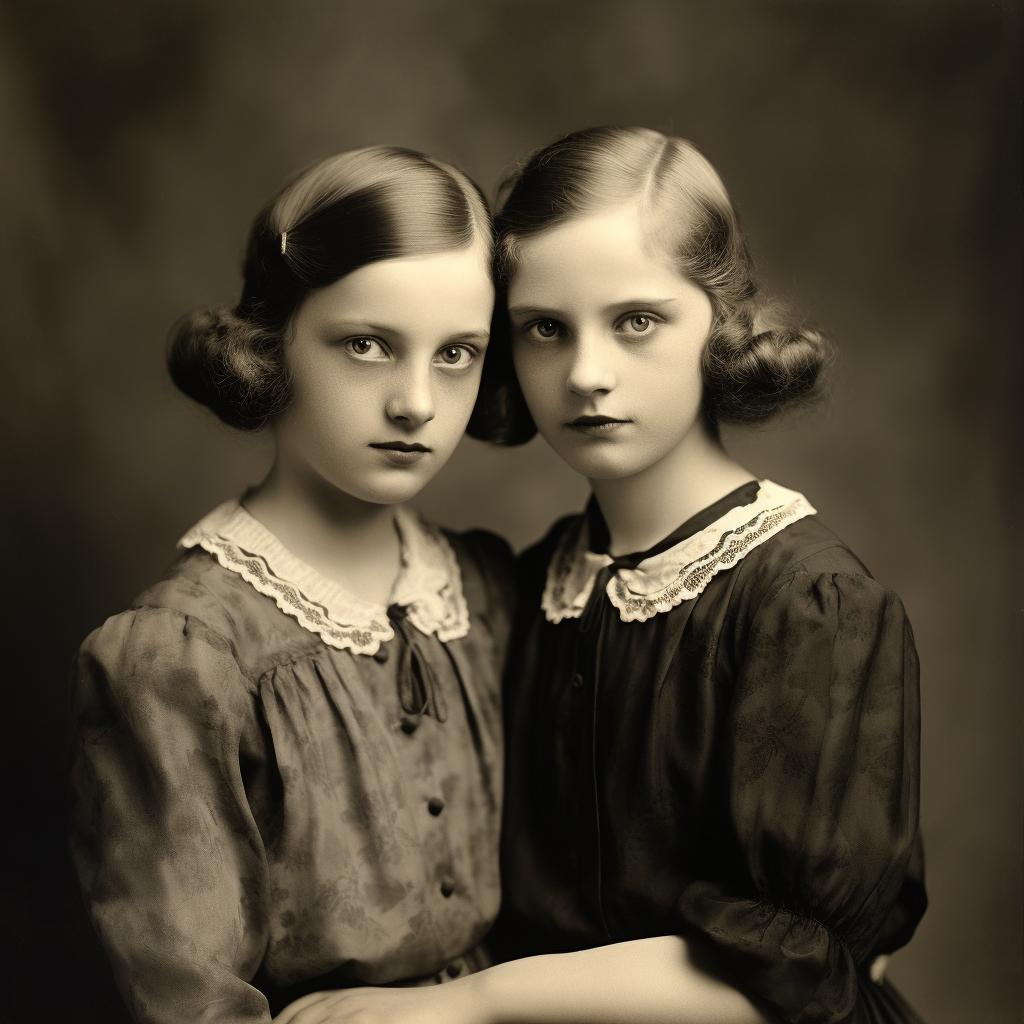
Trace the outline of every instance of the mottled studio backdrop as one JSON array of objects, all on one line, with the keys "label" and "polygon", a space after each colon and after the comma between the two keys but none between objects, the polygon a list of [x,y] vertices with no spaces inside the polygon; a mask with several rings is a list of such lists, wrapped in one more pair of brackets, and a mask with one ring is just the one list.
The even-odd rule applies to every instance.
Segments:
[{"label": "mottled studio backdrop", "polygon": [[[288,0],[4,0],[0,10],[0,276],[4,637],[0,719],[5,770],[0,848],[4,851],[0,1020],[28,1024],[122,1021],[124,1015],[78,899],[64,846],[67,666],[82,637],[146,586],[172,557],[175,539],[208,508],[258,479],[268,462],[265,443],[234,435],[173,390],[162,368],[166,327],[187,307],[234,300],[242,239],[251,215],[291,169],[343,149],[379,142],[421,148],[457,162],[488,188],[519,154],[581,125],[621,122],[662,128],[696,140],[727,180],[770,281],[830,328],[841,349],[829,407],[729,442],[754,472],[806,492],[829,523],[906,602],[920,646],[924,713],[923,817],[933,902],[913,944],[895,958],[892,973],[931,1024],[1021,1021],[1021,503],[1020,160],[1020,7],[993,0],[906,3],[556,0]],[[522,546],[583,500],[586,488],[537,441],[507,453],[467,441],[419,502],[432,516],[453,526],[487,525]]]}]

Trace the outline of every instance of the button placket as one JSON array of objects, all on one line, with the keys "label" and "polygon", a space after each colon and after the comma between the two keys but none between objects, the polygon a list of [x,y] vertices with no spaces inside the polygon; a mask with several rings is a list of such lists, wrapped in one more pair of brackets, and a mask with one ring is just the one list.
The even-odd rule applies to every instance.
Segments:
[{"label": "button placket", "polygon": [[427,833],[432,837],[426,847],[433,851],[431,858],[438,890],[445,899],[450,898],[456,889],[456,882],[452,872],[455,862],[451,839],[443,812],[447,809],[447,802],[441,794],[444,788],[440,780],[432,770],[420,777],[422,807],[426,812],[425,816]]},{"label": "button placket", "polygon": [[566,850],[566,868],[573,873],[582,872],[581,883],[591,890],[596,910],[604,932],[609,936],[602,899],[602,868],[601,829],[597,766],[598,697],[601,685],[600,652],[605,620],[611,606],[607,596],[607,586],[617,570],[613,564],[599,570],[586,606],[577,622],[577,644],[571,691],[573,697],[588,699],[574,701],[574,731],[572,748],[575,759],[574,832]]}]

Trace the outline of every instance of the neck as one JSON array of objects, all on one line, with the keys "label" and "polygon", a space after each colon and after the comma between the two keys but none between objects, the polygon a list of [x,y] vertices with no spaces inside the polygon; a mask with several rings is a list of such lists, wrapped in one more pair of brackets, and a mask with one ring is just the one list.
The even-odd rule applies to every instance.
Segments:
[{"label": "neck", "polygon": [[394,523],[395,506],[364,501],[334,487],[309,468],[291,465],[278,458],[264,481],[246,494],[243,504],[292,554],[351,593],[378,604],[386,604],[399,567],[399,545]]},{"label": "neck", "polygon": [[691,517],[755,477],[729,458],[718,440],[701,424],[688,434],[679,445],[660,460],[638,473],[628,477],[590,480],[593,491],[609,530],[610,537],[609,554],[616,556],[647,550]]}]

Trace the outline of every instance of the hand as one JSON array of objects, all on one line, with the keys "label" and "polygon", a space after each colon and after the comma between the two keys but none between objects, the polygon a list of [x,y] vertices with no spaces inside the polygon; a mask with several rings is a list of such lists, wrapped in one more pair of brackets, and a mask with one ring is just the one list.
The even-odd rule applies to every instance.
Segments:
[{"label": "hand", "polygon": [[431,986],[408,988],[365,987],[312,993],[293,1002],[274,1018],[273,1024],[488,1024],[481,1006],[475,995],[471,976],[454,982]]}]

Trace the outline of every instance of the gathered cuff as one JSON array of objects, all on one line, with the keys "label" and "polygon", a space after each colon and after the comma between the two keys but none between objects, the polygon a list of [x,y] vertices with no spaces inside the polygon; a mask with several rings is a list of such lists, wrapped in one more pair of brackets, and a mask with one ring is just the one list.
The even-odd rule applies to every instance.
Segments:
[{"label": "gathered cuff", "polygon": [[755,900],[732,894],[722,886],[706,881],[695,881],[685,889],[677,905],[685,924],[710,940],[724,969],[741,981],[740,987],[749,995],[763,1000],[776,1009],[789,1024],[838,1024],[849,1019],[855,1010],[858,996],[857,966],[853,956],[841,938],[821,923],[762,899]]}]

